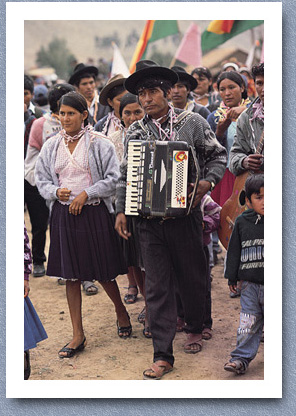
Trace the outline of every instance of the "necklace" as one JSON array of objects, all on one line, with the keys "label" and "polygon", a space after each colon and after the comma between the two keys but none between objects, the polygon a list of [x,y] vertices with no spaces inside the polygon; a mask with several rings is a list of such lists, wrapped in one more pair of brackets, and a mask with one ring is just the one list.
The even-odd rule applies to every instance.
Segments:
[{"label": "necklace", "polygon": [[[166,139],[169,141],[174,141],[175,137],[175,131],[173,131],[173,123],[177,121],[177,116],[172,105],[169,102],[169,109],[167,114],[157,119],[152,119],[153,124],[157,127],[159,135],[161,140],[165,140]],[[163,129],[160,122],[160,121],[165,118],[169,118],[169,129]],[[165,136],[164,138],[161,136]]]},{"label": "necklace", "polygon": [[86,132],[86,131],[90,131],[91,127],[92,126],[88,125],[83,128],[75,135],[74,136],[68,135],[64,129],[61,130],[60,133],[64,139],[65,141],[66,146],[68,146],[69,142],[73,142],[80,139]]}]

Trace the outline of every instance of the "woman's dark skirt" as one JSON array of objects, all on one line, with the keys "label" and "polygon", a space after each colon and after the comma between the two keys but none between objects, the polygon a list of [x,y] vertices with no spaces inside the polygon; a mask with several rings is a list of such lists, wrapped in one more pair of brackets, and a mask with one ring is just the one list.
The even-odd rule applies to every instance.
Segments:
[{"label": "woman's dark skirt", "polygon": [[140,248],[140,244],[137,225],[140,217],[134,216],[126,216],[127,222],[127,228],[131,235],[127,240],[121,239],[124,256],[126,263],[129,267],[131,266],[143,268],[143,263]]},{"label": "woman's dark skirt", "polygon": [[69,205],[63,205],[56,201],[53,206],[50,223],[50,245],[47,269],[47,275],[67,279],[71,279],[89,281],[97,280],[103,282],[109,281],[115,279],[117,275],[127,273],[127,270],[120,245],[119,238],[114,228],[114,217],[108,211],[103,201],[98,205],[85,205],[82,209],[82,213],[76,216],[69,213]]},{"label": "woman's dark skirt", "polygon": [[47,338],[46,332],[41,322],[35,309],[28,296],[24,300],[24,351],[37,347],[37,343]]}]

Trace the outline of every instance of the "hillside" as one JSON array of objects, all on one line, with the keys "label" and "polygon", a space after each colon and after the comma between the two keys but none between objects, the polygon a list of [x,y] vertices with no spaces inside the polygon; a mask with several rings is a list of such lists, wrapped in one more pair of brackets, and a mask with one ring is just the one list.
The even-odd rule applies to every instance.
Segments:
[{"label": "hillside", "polygon": [[[25,70],[35,66],[36,53],[42,46],[46,47],[51,40],[55,37],[66,39],[68,48],[76,57],[79,62],[86,62],[88,58],[92,58],[97,62],[99,58],[105,58],[108,60],[112,58],[112,49],[111,44],[108,48],[96,47],[96,37],[101,38],[111,36],[116,31],[121,42],[119,46],[122,54],[129,65],[136,45],[136,42],[130,46],[125,46],[129,35],[133,30],[139,37],[146,21],[127,20],[121,21],[92,20],[86,21],[45,21],[32,20],[30,21],[25,21],[24,29],[25,35],[25,54],[24,58]],[[251,38],[249,33],[244,33],[240,35],[224,44],[226,46],[235,44],[246,50],[250,49],[251,43]],[[155,43],[163,52],[168,52],[175,53],[177,46],[170,37],[165,40],[160,40]],[[180,40],[192,21],[179,21],[178,20],[181,34]],[[199,26],[202,32],[207,26],[210,21],[193,21]],[[264,29],[260,28],[254,28],[258,31]]]}]

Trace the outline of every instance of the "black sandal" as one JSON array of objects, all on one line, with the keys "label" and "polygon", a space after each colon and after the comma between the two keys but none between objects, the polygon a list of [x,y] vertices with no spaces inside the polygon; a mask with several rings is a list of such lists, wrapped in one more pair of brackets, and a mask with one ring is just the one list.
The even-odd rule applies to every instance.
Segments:
[{"label": "black sandal", "polygon": [[145,306],[138,316],[138,318],[137,318],[139,323],[144,325],[145,324],[146,308]]},{"label": "black sandal", "polygon": [[137,293],[135,294],[131,294],[127,293],[124,297],[124,302],[127,304],[132,304],[136,302],[138,294],[138,289],[136,285],[132,285],[128,287],[128,290],[132,288],[137,289]]},{"label": "black sandal", "polygon": [[[86,343],[86,339],[85,336],[81,344],[76,348],[70,348],[66,346],[70,344],[69,343],[64,346],[59,352],[58,354],[60,359],[66,358],[70,358],[72,357],[77,353],[83,350],[84,350]],[[61,352],[64,352],[68,355],[60,355]]]},{"label": "black sandal", "polygon": [[[128,313],[127,314],[129,321],[130,325],[125,327],[119,327],[118,320],[116,321],[117,327],[117,331],[118,335],[121,339],[125,339],[130,337],[132,333],[132,326],[130,321],[130,317]],[[127,335],[123,335],[127,333],[129,334]]]}]

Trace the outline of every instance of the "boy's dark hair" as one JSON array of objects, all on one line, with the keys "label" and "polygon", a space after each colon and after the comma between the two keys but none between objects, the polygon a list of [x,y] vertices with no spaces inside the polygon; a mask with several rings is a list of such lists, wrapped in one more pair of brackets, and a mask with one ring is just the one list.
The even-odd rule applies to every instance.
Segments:
[{"label": "boy's dark hair", "polygon": [[144,89],[149,89],[153,88],[158,87],[163,91],[165,99],[167,97],[167,93],[172,86],[172,84],[170,81],[155,77],[153,78],[149,78],[142,80],[140,80],[136,87],[136,88],[139,93],[139,90]]},{"label": "boy's dark hair", "polygon": [[261,75],[264,76],[264,62],[258,65],[253,66],[252,69],[252,75],[254,80],[255,80],[257,76]]},{"label": "boy's dark hair", "polygon": [[29,76],[28,75],[24,75],[24,90],[29,90],[33,95],[34,91],[34,83],[33,79]]},{"label": "boy's dark hair", "polygon": [[74,85],[78,88],[82,79],[85,78],[93,78],[95,82],[96,78],[96,76],[92,73],[83,73],[83,74],[76,78],[74,82]]},{"label": "boy's dark hair", "polygon": [[264,187],[264,175],[262,174],[255,174],[248,177],[245,184],[245,197],[249,199],[250,202],[251,200],[252,193],[253,194],[259,194],[260,192],[260,188]]}]

